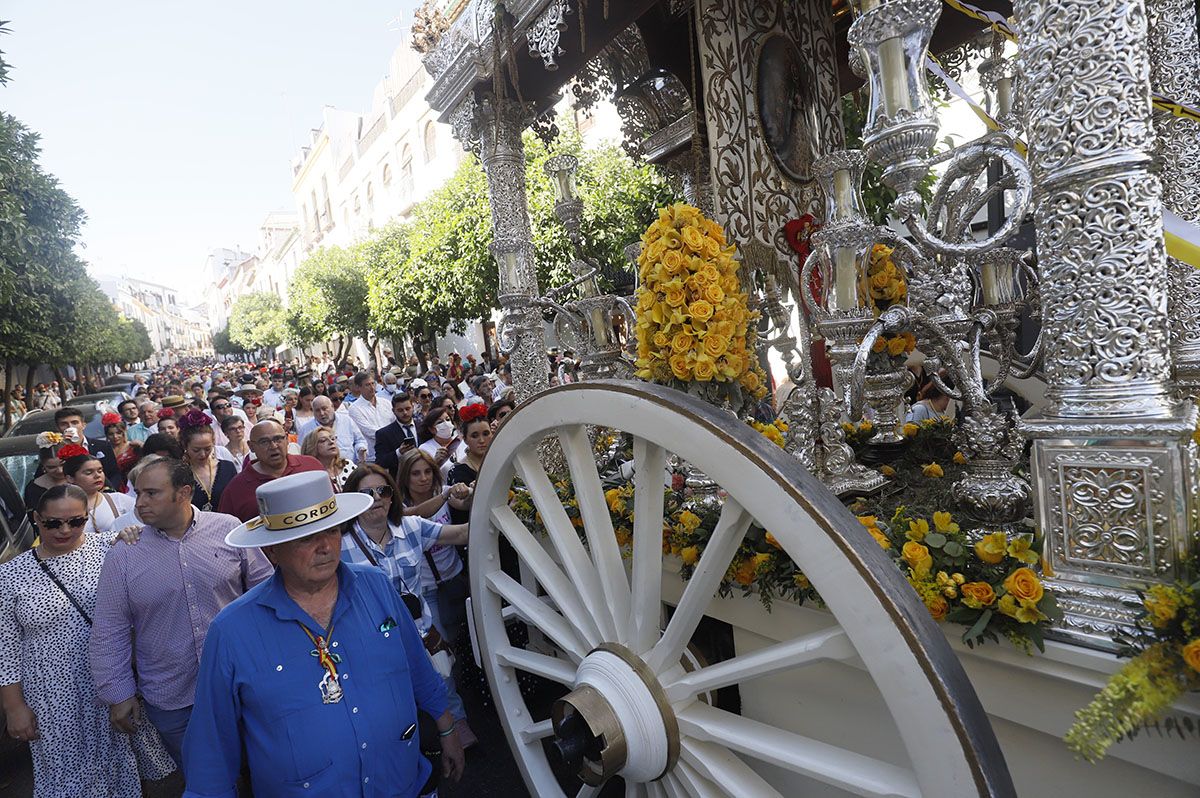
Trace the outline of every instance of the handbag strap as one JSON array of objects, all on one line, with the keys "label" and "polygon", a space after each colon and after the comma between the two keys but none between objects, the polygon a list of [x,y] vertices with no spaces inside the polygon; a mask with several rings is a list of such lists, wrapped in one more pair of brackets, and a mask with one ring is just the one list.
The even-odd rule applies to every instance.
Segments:
[{"label": "handbag strap", "polygon": [[359,534],[357,523],[350,523],[350,533],[356,543],[372,565],[376,567],[380,567],[378,561],[362,539]]},{"label": "handbag strap", "polygon": [[84,609],[81,604],[76,598],[50,569],[37,553],[36,549],[31,549],[34,558],[42,570],[53,582],[70,602],[78,613],[82,616],[88,626],[92,626],[92,619]]},{"label": "handbag strap", "polygon": [[439,570],[429,549],[425,549],[423,553],[427,562],[430,567],[436,583],[439,584],[443,581]]}]

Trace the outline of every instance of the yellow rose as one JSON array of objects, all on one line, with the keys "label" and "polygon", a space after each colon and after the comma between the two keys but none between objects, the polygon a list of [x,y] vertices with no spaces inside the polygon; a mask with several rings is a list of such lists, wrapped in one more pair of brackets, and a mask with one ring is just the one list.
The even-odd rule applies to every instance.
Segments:
[{"label": "yellow rose", "polygon": [[904,339],[899,337],[894,337],[889,340],[887,344],[888,354],[891,356],[898,356],[904,354],[906,346]]},{"label": "yellow rose", "polygon": [[654,345],[660,349],[665,348],[669,345],[669,339],[664,333],[659,332],[654,335],[653,340]]},{"label": "yellow rose", "polygon": [[940,478],[944,476],[944,472],[941,466],[936,463],[931,463],[922,467],[922,473],[925,477],[932,478]]},{"label": "yellow rose", "polygon": [[902,432],[905,437],[914,437],[920,430],[920,426],[910,422],[904,424],[902,428]]},{"label": "yellow rose", "polygon": [[761,387],[761,381],[758,375],[755,371],[751,370],[742,375],[741,379],[741,383],[748,391],[755,392]]},{"label": "yellow rose", "polygon": [[930,531],[929,523],[924,518],[909,522],[909,527],[906,533],[906,537],[910,540],[918,542],[922,541]]},{"label": "yellow rose", "polygon": [[856,516],[857,520],[865,527],[870,527],[877,526],[878,521],[876,516]]},{"label": "yellow rose", "polygon": [[767,544],[777,549],[782,550],[782,546],[778,541],[771,533],[767,532],[765,535],[765,540]]},{"label": "yellow rose", "polygon": [[752,561],[756,571],[760,570],[768,564],[771,559],[772,555],[768,553],[758,553],[753,556]]},{"label": "yellow rose", "polygon": [[1009,543],[1007,551],[1008,555],[1022,562],[1032,565],[1037,563],[1040,558],[1038,554],[1031,549],[1032,540],[1032,536],[1024,535],[1015,538]]},{"label": "yellow rose", "polygon": [[1041,620],[1047,620],[1047,616],[1041,613],[1034,604],[1027,602],[1020,602],[1010,594],[1001,597],[996,606],[1001,613],[1014,619],[1021,623],[1036,623]]},{"label": "yellow rose", "polygon": [[679,250],[671,249],[664,252],[662,259],[662,264],[667,273],[673,275],[682,271],[686,266],[687,261],[684,255]]},{"label": "yellow rose", "polygon": [[1186,664],[1195,671],[1200,672],[1200,637],[1183,646],[1181,653]]},{"label": "yellow rose", "polygon": [[671,347],[674,352],[679,353],[685,353],[691,350],[695,344],[695,340],[692,336],[685,332],[678,332],[671,338]]},{"label": "yellow rose", "polygon": [[908,541],[903,546],[901,550],[902,559],[909,565],[916,574],[920,575],[928,573],[932,566],[932,558],[927,547],[914,541]]},{"label": "yellow rose", "polygon": [[948,512],[938,511],[933,514],[934,529],[941,533],[956,533],[960,531],[959,525],[953,522],[952,515]]},{"label": "yellow rose", "polygon": [[679,523],[686,531],[691,532],[698,528],[701,523],[700,517],[691,511],[685,510],[679,514],[678,519]]},{"label": "yellow rose", "polygon": [[682,353],[678,353],[671,356],[669,360],[669,366],[674,377],[682,381],[688,381],[691,377],[691,369],[689,365],[687,356]]},{"label": "yellow rose", "polygon": [[974,548],[977,557],[984,562],[990,564],[998,564],[1005,558],[1007,549],[1007,538],[1005,533],[1001,531],[986,535],[975,544]]},{"label": "yellow rose", "polygon": [[689,225],[682,228],[680,235],[683,242],[687,248],[694,252],[698,253],[702,251],[706,237],[697,227]]},{"label": "yellow rose", "polygon": [[721,280],[720,272],[715,267],[710,264],[706,264],[697,272],[697,276],[701,278],[706,284],[719,284]]},{"label": "yellow rose", "polygon": [[886,550],[891,548],[891,544],[889,540],[877,526],[870,526],[866,528],[868,532],[873,537],[880,547]]},{"label": "yellow rose", "polygon": [[1157,628],[1165,628],[1176,616],[1183,602],[1183,597],[1175,587],[1163,585],[1152,585],[1143,597],[1143,605],[1147,612],[1152,625]]},{"label": "yellow rose", "polygon": [[688,311],[693,318],[703,322],[707,321],[712,317],[714,310],[712,304],[702,299],[691,302],[688,307]]},{"label": "yellow rose", "polygon": [[665,302],[672,307],[680,307],[686,304],[687,296],[681,284],[678,288],[672,288],[665,291]]},{"label": "yellow rose", "polygon": [[709,284],[704,288],[703,295],[704,299],[714,304],[720,304],[725,298],[725,294],[723,290],[719,285],[713,284]]},{"label": "yellow rose", "polygon": [[934,596],[925,602],[928,609],[932,617],[937,621],[943,620],[949,611],[949,604],[942,596]]},{"label": "yellow rose", "polygon": [[704,382],[710,381],[716,376],[716,362],[711,358],[702,355],[697,357],[693,367],[693,373],[696,380]]},{"label": "yellow rose", "polygon": [[615,488],[605,491],[605,498],[609,508],[613,512],[619,513],[624,512],[626,506],[623,498],[620,494],[619,489]]},{"label": "yellow rose", "polygon": [[707,355],[713,358],[718,358],[727,350],[727,340],[719,336],[710,334],[704,339],[703,346],[703,352]]},{"label": "yellow rose", "polygon": [[679,553],[681,559],[684,564],[689,566],[694,565],[698,562],[700,554],[698,547],[693,545],[681,549]]},{"label": "yellow rose", "polygon": [[735,581],[744,586],[748,586],[752,584],[757,570],[753,559],[746,559],[739,564],[734,570],[734,577]]},{"label": "yellow rose", "polygon": [[793,575],[793,581],[795,585],[803,589],[808,589],[812,584],[802,572],[798,571]]},{"label": "yellow rose", "polygon": [[953,457],[953,461],[955,464],[964,465],[967,463],[967,459],[962,452],[956,452]]},{"label": "yellow rose", "polygon": [[890,466],[885,464],[880,466],[878,470],[883,475],[887,477],[896,477],[896,472],[894,468]]},{"label": "yellow rose", "polygon": [[705,234],[714,239],[723,246],[725,241],[725,234],[721,225],[710,219],[705,219],[701,225]]},{"label": "yellow rose", "polygon": [[875,353],[881,353],[885,351],[888,345],[886,339],[882,336],[877,338],[872,345],[871,351]]},{"label": "yellow rose", "polygon": [[637,308],[642,311],[649,310],[657,300],[657,297],[655,292],[643,289],[639,291],[638,297]]},{"label": "yellow rose", "polygon": [[985,582],[969,582],[961,585],[960,590],[966,605],[975,609],[990,606],[995,602],[995,594],[991,585]]},{"label": "yellow rose", "polygon": [[1043,596],[1044,592],[1041,582],[1033,571],[1025,566],[1012,572],[1005,580],[1003,584],[1008,593],[1020,601],[1035,604],[1040,601]]}]

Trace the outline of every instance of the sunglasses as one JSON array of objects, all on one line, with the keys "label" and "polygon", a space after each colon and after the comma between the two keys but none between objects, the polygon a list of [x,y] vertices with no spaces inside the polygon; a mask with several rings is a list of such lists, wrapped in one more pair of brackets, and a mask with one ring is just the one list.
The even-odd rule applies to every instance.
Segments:
[{"label": "sunglasses", "polygon": [[219,410],[228,409],[232,407],[232,405],[228,403],[224,403],[222,404],[214,404],[211,406],[213,410]]},{"label": "sunglasses", "polygon": [[73,529],[78,529],[84,527],[89,520],[87,516],[79,516],[68,519],[52,518],[46,518],[40,519],[39,525],[45,529],[54,530],[61,528],[64,524]]},{"label": "sunglasses", "polygon": [[376,499],[385,498],[389,498],[393,496],[393,489],[387,485],[383,486],[360,488],[355,492],[371,496]]}]

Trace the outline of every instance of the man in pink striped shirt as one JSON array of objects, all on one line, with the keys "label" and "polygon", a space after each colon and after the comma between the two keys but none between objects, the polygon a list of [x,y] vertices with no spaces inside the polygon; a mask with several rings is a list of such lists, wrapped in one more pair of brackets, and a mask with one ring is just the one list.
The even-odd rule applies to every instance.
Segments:
[{"label": "man in pink striped shirt", "polygon": [[[210,622],[221,609],[274,571],[259,549],[238,549],[225,545],[225,535],[240,524],[236,517],[198,510],[191,505],[192,481],[191,468],[176,460],[164,460],[149,465],[137,476],[137,514],[145,524],[137,545],[114,548],[107,556],[100,576],[90,646],[91,667],[99,698],[109,706],[114,727],[131,734],[140,720],[137,695],[144,697],[147,718],[155,726],[176,763],[182,768],[180,749],[192,708],[199,661]],[[136,654],[136,678],[131,664]]]}]

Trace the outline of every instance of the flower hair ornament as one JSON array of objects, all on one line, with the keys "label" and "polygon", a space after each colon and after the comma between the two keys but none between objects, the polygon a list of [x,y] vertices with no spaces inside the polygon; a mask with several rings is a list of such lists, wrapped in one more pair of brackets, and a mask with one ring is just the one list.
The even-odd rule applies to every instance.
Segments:
[{"label": "flower hair ornament", "polygon": [[168,419],[175,418],[175,410],[172,408],[161,408],[157,414],[158,420]]},{"label": "flower hair ornament", "polygon": [[59,449],[58,454],[59,459],[65,461],[73,457],[84,456],[89,456],[90,452],[82,446],[72,443],[64,446]]},{"label": "flower hair ornament", "polygon": [[488,410],[486,405],[482,403],[474,403],[462,407],[459,411],[459,419],[464,425],[482,418],[486,418]]},{"label": "flower hair ornament", "polygon": [[203,411],[197,408],[193,408],[179,418],[178,423],[181,429],[187,429],[195,427],[211,426],[214,420]]},{"label": "flower hair ornament", "polygon": [[60,445],[64,442],[64,438],[60,433],[51,431],[44,431],[37,435],[35,441],[37,448],[42,449],[49,448]]},{"label": "flower hair ornament", "polygon": [[107,412],[102,415],[101,420],[101,426],[106,427],[123,423],[123,419],[118,413],[112,412]]}]

